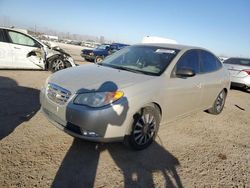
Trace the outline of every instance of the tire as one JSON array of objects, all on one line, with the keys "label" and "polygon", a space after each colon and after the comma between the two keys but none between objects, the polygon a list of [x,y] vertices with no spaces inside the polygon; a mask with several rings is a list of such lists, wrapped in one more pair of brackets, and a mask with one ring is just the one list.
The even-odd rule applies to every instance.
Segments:
[{"label": "tire", "polygon": [[207,110],[208,112],[208,113],[212,114],[217,115],[221,113],[224,107],[225,102],[227,94],[225,90],[223,89],[219,94],[216,99],[213,105],[213,107]]},{"label": "tire", "polygon": [[132,130],[130,135],[125,138],[126,139],[125,143],[129,145],[132,149],[137,150],[141,150],[146,148],[150,145],[151,145],[155,138],[157,134],[159,128],[160,120],[160,111],[156,108],[152,106],[148,106],[144,108],[141,111],[134,115],[134,121],[132,125]]},{"label": "tire", "polygon": [[56,72],[63,69],[67,68],[67,66],[66,62],[64,62],[62,58],[59,57],[54,59],[50,62],[49,66],[49,70],[54,73],[55,72]]},{"label": "tire", "polygon": [[101,56],[96,56],[95,60],[93,61],[97,64],[100,63],[104,58]]},{"label": "tire", "polygon": [[72,66],[69,61],[65,61],[65,68],[67,68],[72,67]]}]

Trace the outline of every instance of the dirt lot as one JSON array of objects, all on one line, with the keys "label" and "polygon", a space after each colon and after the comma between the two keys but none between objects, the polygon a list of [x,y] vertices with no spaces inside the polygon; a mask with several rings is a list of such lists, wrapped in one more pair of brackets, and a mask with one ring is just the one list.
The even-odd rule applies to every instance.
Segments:
[{"label": "dirt lot", "polygon": [[82,58],[80,54],[81,54],[81,50],[85,48],[85,49],[89,49],[91,48],[80,46],[75,45],[60,43],[59,42],[57,43],[56,44],[67,52],[73,57],[74,61],[78,64],[82,64],[86,63],[83,58]]},{"label": "dirt lot", "polygon": [[0,70],[0,187],[121,187],[246,187],[250,187],[250,93],[237,90],[230,90],[224,110],[220,115],[216,116],[201,112],[183,119],[161,127],[157,141],[149,148],[143,151],[136,152],[130,150],[119,143],[107,144],[92,143],[73,138],[62,132],[49,123],[45,117],[39,112],[39,90],[50,73],[43,71],[6,71]]}]

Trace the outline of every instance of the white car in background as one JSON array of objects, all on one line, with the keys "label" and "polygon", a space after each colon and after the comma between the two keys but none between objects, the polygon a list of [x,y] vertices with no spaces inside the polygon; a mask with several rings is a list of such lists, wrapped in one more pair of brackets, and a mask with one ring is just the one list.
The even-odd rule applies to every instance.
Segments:
[{"label": "white car in background", "polygon": [[141,43],[146,44],[151,44],[156,43],[161,44],[159,43],[164,44],[178,44],[177,41],[172,39],[160,37],[154,36],[147,36],[143,38],[141,42]]},{"label": "white car in background", "polygon": [[244,89],[249,89],[250,87],[250,59],[244,58],[229,58],[223,62],[225,67],[229,70],[231,78],[231,85],[233,86],[240,87]]},{"label": "white car in background", "polygon": [[0,27],[0,69],[34,69],[49,70],[53,72],[66,68],[76,66],[71,56],[64,51],[58,47],[54,47],[52,48],[48,45],[44,43],[25,33],[24,33],[17,29],[13,29]]}]

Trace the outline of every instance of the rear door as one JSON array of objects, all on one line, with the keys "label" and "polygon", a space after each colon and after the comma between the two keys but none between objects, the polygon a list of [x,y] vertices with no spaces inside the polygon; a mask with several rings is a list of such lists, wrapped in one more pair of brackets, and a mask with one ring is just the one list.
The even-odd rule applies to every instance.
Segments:
[{"label": "rear door", "polygon": [[211,107],[220,91],[222,91],[222,86],[225,80],[225,75],[220,60],[211,53],[207,51],[203,50],[200,50],[201,73],[201,78],[203,82],[204,85],[203,94],[202,104],[203,108]]},{"label": "rear door", "polygon": [[8,42],[5,31],[4,29],[0,29],[0,68],[12,68],[13,64],[12,59],[12,51],[9,43]]},{"label": "rear door", "polygon": [[[13,68],[30,69],[43,69],[44,65],[43,60],[44,62],[43,51],[42,46],[36,41],[27,35],[24,34],[16,31],[11,30],[7,30],[7,33],[11,43],[9,44],[12,51],[13,63]],[[32,56],[28,57],[27,55],[32,51],[35,51],[33,50],[37,51],[38,56]]]},{"label": "rear door", "polygon": [[[166,91],[167,109],[167,117],[170,121],[176,118],[176,117],[191,113],[191,112],[195,111],[200,108],[202,96],[202,86],[203,88],[202,80],[200,77],[200,68],[199,55],[197,50],[190,50],[185,53],[182,56],[176,64],[172,72],[172,75],[168,83],[168,90]],[[192,69],[196,75],[192,77],[181,78],[174,75],[176,71],[181,68],[185,68]]]}]

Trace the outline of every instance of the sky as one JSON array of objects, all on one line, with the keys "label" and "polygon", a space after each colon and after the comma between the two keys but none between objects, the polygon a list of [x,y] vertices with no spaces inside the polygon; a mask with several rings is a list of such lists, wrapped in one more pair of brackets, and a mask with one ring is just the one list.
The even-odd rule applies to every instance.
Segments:
[{"label": "sky", "polygon": [[37,26],[50,28],[54,30],[79,34],[99,36],[103,36],[108,39],[131,44],[139,43],[144,36],[156,36],[170,38],[175,40],[181,44],[191,45],[203,47],[212,51],[218,55],[250,57],[250,0],[177,0],[179,1],[170,0],[85,0],[66,1],[60,0],[0,0],[0,16],[4,17],[8,17],[16,23],[24,24],[31,27]]}]

